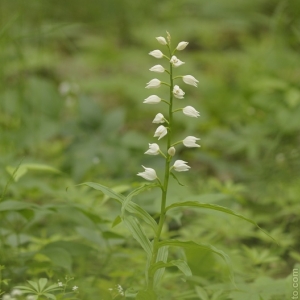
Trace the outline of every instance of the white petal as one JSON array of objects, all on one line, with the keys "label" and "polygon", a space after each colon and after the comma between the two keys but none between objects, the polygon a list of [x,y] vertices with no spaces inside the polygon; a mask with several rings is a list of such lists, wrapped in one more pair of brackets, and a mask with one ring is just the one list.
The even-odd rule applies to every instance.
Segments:
[{"label": "white petal", "polygon": [[198,118],[196,117],[200,116],[199,112],[195,110],[192,106],[187,106],[183,108],[183,113],[188,116],[190,117],[194,117]]},{"label": "white petal", "polygon": [[184,98],[183,96],[185,95],[185,91],[184,93],[183,90],[180,89],[178,85],[175,85],[173,89],[173,93],[175,97],[179,99],[183,99]]},{"label": "white petal", "polygon": [[188,163],[182,160],[176,160],[173,166],[176,172],[177,170],[177,172],[188,171],[190,169],[190,168],[191,167],[186,164]]},{"label": "white petal", "polygon": [[183,81],[187,84],[192,85],[196,87],[197,87],[197,83],[199,82],[196,78],[191,75],[186,75],[182,77]]},{"label": "white petal", "polygon": [[156,37],[157,41],[161,44],[163,45],[167,45],[167,42],[165,38],[163,37]]},{"label": "white petal", "polygon": [[154,50],[152,51],[148,54],[156,58],[162,58],[163,57],[163,53],[159,50]]},{"label": "white petal", "polygon": [[154,66],[148,70],[159,73],[163,73],[165,70],[163,66],[159,65],[156,65]]},{"label": "white petal", "polygon": [[146,151],[145,154],[152,155],[158,155],[159,153],[159,149],[160,149],[158,145],[159,144],[154,143],[153,144],[149,144],[149,150]]},{"label": "white petal", "polygon": [[200,145],[196,144],[196,141],[201,139],[199,138],[197,138],[193,136],[189,136],[187,137],[183,140],[183,142],[184,146],[192,148],[193,147],[200,147]]},{"label": "white petal", "polygon": [[146,88],[159,88],[161,84],[161,81],[155,78],[156,79],[152,79],[149,83],[148,81]]},{"label": "white petal", "polygon": [[147,180],[150,180],[151,181],[156,179],[157,177],[155,170],[151,168],[147,168],[143,166],[142,167],[146,170],[143,172],[141,172],[137,174],[137,175],[142,177]]},{"label": "white petal", "polygon": [[143,100],[145,101],[142,103],[151,104],[156,104],[160,102],[161,100],[161,98],[156,95],[152,95],[147,98]]},{"label": "white petal", "polygon": [[159,140],[167,134],[167,128],[162,125],[160,125],[156,130],[154,136],[154,137],[158,137],[158,141]]},{"label": "white petal", "polygon": [[172,56],[170,60],[170,61],[174,67],[178,67],[183,64],[185,63],[183,62],[176,57],[177,56]]},{"label": "white petal", "polygon": [[155,116],[155,117],[153,121],[151,122],[154,123],[164,123],[165,121],[163,114],[159,113]]},{"label": "white petal", "polygon": [[188,42],[182,41],[184,42],[180,42],[177,46],[176,49],[179,50],[184,50],[188,44]]}]

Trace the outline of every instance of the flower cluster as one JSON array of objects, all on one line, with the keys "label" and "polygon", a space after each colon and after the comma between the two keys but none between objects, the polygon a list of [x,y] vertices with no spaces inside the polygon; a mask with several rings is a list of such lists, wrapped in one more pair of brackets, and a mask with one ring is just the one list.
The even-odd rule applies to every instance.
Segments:
[{"label": "flower cluster", "polygon": [[[151,72],[162,73],[168,73],[170,76],[170,83],[163,82],[159,79],[155,78],[149,81],[146,86],[147,89],[156,89],[164,85],[168,86],[170,89],[170,100],[168,101],[163,99],[157,95],[151,95],[145,99],[143,103],[148,104],[157,104],[163,102],[169,106],[169,116],[165,117],[162,113],[157,113],[152,122],[156,124],[165,124],[163,125],[159,125],[155,131],[154,136],[159,140],[165,137],[168,139],[167,146],[167,154],[162,151],[157,143],[149,143],[149,149],[144,153],[150,155],[162,155],[169,163],[176,152],[175,145],[182,144],[186,147],[201,147],[196,142],[201,139],[192,136],[188,136],[182,140],[172,144],[171,138],[172,126],[172,117],[175,112],[181,111],[185,116],[196,118],[200,116],[199,112],[192,106],[187,106],[174,110],[173,109],[173,98],[184,99],[185,93],[178,85],[173,83],[177,79],[181,78],[184,83],[190,85],[197,87],[199,81],[191,75],[177,76],[173,78],[173,68],[178,68],[186,63],[182,61],[174,55],[176,51],[184,50],[187,46],[188,42],[183,41],[179,43],[175,49],[171,52],[171,38],[168,32],[167,39],[163,37],[156,37],[157,41],[168,48],[169,52],[169,56],[165,55],[161,50],[153,50],[148,54],[158,59],[164,58],[168,60],[170,66],[168,71],[164,66],[159,64],[154,66],[149,69]],[[145,170],[137,174],[145,179],[150,181],[159,180],[155,170],[154,169],[142,166]],[[188,171],[190,168],[184,160],[176,160],[173,165],[169,168],[168,173],[173,169],[178,172]]]}]

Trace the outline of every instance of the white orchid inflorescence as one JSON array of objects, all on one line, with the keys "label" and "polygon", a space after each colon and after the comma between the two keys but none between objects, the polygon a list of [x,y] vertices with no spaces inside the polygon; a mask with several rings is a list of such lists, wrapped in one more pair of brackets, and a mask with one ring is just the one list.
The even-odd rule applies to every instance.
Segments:
[{"label": "white orchid inflorescence", "polygon": [[173,68],[178,68],[186,63],[182,61],[175,55],[176,51],[184,50],[187,46],[189,42],[181,41],[172,52],[171,47],[171,38],[168,32],[167,34],[167,38],[160,36],[155,38],[162,46],[167,46],[169,54],[168,56],[159,50],[153,50],[148,54],[158,59],[163,58],[168,59],[169,69],[167,69],[161,65],[155,65],[148,70],[158,73],[168,73],[170,79],[169,83],[164,82],[159,79],[155,78],[148,82],[146,88],[148,89],[155,88],[159,88],[163,85],[168,86],[170,91],[170,97],[169,101],[163,99],[156,95],[151,95],[145,99],[143,103],[150,104],[157,104],[163,102],[168,105],[168,114],[166,118],[163,113],[157,113],[152,122],[158,124],[165,123],[165,126],[160,124],[153,135],[159,140],[167,136],[167,143],[166,154],[161,150],[158,144],[154,143],[149,143],[149,149],[144,153],[148,155],[161,155],[166,159],[165,180],[163,186],[154,169],[143,167],[145,171],[137,174],[138,175],[149,181],[158,180],[164,191],[167,191],[169,175],[173,170],[179,172],[188,171],[190,167],[187,162],[179,159],[174,162],[173,166],[170,166],[172,158],[175,156],[176,152],[175,146],[179,144],[189,148],[196,147],[201,147],[196,142],[201,139],[190,135],[178,142],[172,144],[172,138],[173,114],[178,111],[182,111],[185,116],[196,118],[201,114],[193,107],[188,105],[182,108],[174,109],[177,99],[184,99],[185,93],[178,85],[173,83],[177,79],[182,79],[185,84],[191,85],[196,87],[199,82],[196,78],[191,75],[178,76],[174,77],[173,72]]}]

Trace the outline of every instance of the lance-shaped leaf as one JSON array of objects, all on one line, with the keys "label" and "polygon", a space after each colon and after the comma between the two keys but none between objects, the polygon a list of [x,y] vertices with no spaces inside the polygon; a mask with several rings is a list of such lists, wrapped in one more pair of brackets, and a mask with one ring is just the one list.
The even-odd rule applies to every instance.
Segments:
[{"label": "lance-shaped leaf", "polygon": [[174,247],[191,248],[200,248],[200,249],[212,252],[219,256],[225,261],[229,268],[230,272],[230,278],[234,283],[232,271],[231,265],[232,267],[231,261],[228,255],[227,254],[211,245],[206,245],[198,243],[191,241],[170,240],[169,240],[165,240],[158,243],[159,247],[168,246]]},{"label": "lance-shaped leaf", "polygon": [[248,222],[254,225],[258,228],[273,240],[277,243],[277,241],[270,235],[265,231],[253,220],[235,212],[230,209],[227,208],[219,205],[213,204],[201,203],[197,201],[188,201],[184,202],[180,202],[172,204],[166,208],[166,212],[167,211],[174,208],[181,207],[187,207],[200,208],[213,210],[222,212],[231,215],[235,216]]},{"label": "lance-shaped leaf", "polygon": [[139,187],[134,190],[128,194],[123,202],[121,210],[122,216],[124,215],[125,211],[126,210],[129,203],[133,197],[150,188],[155,187],[160,185],[156,184],[151,184],[146,183]]},{"label": "lance-shaped leaf", "polygon": [[131,233],[132,235],[139,243],[146,252],[148,256],[151,256],[152,254],[152,249],[151,244],[148,238],[142,228],[140,224],[137,220],[137,219],[131,216],[127,216],[127,217],[123,219],[123,221]]},{"label": "lance-shaped leaf", "polygon": [[153,274],[156,272],[156,273],[163,268],[176,266],[184,275],[188,276],[192,276],[192,273],[186,261],[182,260],[173,260],[169,262],[157,261],[151,268],[150,272]]},{"label": "lance-shaped leaf", "polygon": [[[163,247],[159,248],[157,256],[156,262],[161,262],[165,263],[167,262],[168,254],[168,246]],[[165,270],[164,266],[163,268],[161,268],[154,273],[154,278],[153,283],[154,281],[154,287],[156,287],[161,280],[163,276]]]},{"label": "lance-shaped leaf", "polygon": [[[149,225],[150,225],[154,232],[156,232],[157,228],[157,224],[154,219],[150,216],[150,214],[137,204],[133,202],[129,202],[126,207],[127,211],[134,214],[138,217],[143,220]],[[111,198],[117,200],[122,205],[125,200],[125,196],[116,192],[113,190],[107,187],[97,183],[90,182],[86,182],[79,185],[85,185],[100,191]]]}]

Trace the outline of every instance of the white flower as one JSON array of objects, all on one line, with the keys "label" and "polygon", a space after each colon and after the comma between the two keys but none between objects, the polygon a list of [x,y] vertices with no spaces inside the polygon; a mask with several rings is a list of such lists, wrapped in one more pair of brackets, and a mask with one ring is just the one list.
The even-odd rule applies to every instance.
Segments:
[{"label": "white flower", "polygon": [[158,155],[159,153],[159,149],[160,151],[159,145],[155,143],[151,144],[149,142],[149,150],[146,151],[145,154],[152,155]]},{"label": "white flower", "polygon": [[168,153],[170,156],[174,156],[176,152],[176,149],[173,147],[171,147],[168,149]]},{"label": "white flower", "polygon": [[161,84],[161,81],[155,78],[155,79],[150,80],[150,82],[148,82],[146,88],[159,88]]},{"label": "white flower", "polygon": [[165,38],[163,37],[156,37],[157,41],[161,44],[163,45],[167,45],[167,42]]},{"label": "white flower", "polygon": [[192,106],[187,106],[183,108],[183,113],[188,116],[190,117],[194,117],[198,118],[196,117],[200,116],[199,112],[195,110]]},{"label": "white flower", "polygon": [[193,136],[189,136],[187,137],[183,140],[183,142],[184,146],[192,148],[193,147],[200,147],[200,145],[196,144],[196,141],[201,139],[199,138],[197,138]]},{"label": "white flower", "polygon": [[186,164],[188,163],[182,160],[176,160],[173,166],[176,172],[177,170],[177,172],[188,171],[190,169],[190,168],[191,167]]},{"label": "white flower", "polygon": [[176,57],[177,56],[172,56],[170,60],[170,61],[173,65],[174,67],[178,67],[185,63],[186,62],[183,62]]},{"label": "white flower", "polygon": [[154,66],[148,70],[159,73],[163,73],[165,70],[163,66],[159,65],[156,65]]},{"label": "white flower", "polygon": [[75,291],[79,288],[76,286],[75,286],[71,289],[74,291]]},{"label": "white flower", "polygon": [[163,57],[163,53],[159,50],[154,50],[152,51],[148,54],[156,58],[162,58]]},{"label": "white flower", "polygon": [[13,289],[11,292],[11,296],[21,296],[23,294],[21,290],[17,289]]},{"label": "white flower", "polygon": [[187,84],[192,85],[196,87],[197,87],[197,84],[199,81],[191,75],[186,75],[182,77],[183,81]]},{"label": "white flower", "polygon": [[184,98],[183,96],[185,95],[185,91],[184,93],[183,90],[180,89],[178,85],[175,85],[173,89],[173,93],[175,97],[179,99],[183,99]]},{"label": "white flower", "polygon": [[159,137],[158,140],[159,140],[167,134],[167,128],[162,125],[160,125],[156,130],[154,136],[155,137]]},{"label": "white flower", "polygon": [[179,50],[184,50],[188,44],[188,42],[182,41],[184,42],[180,42],[177,46],[176,49]]},{"label": "white flower", "polygon": [[155,170],[151,168],[147,168],[143,166],[142,167],[146,170],[143,172],[141,172],[137,174],[137,175],[142,177],[147,180],[151,181],[156,179],[157,177],[156,172]]},{"label": "white flower", "polygon": [[156,104],[160,102],[161,100],[161,98],[156,95],[152,95],[147,98],[143,100],[145,101],[142,103],[151,104]]},{"label": "white flower", "polygon": [[153,121],[151,122],[154,123],[158,123],[156,124],[162,123],[166,122],[165,121],[163,114],[159,113],[155,116],[155,117]]},{"label": "white flower", "polygon": [[10,295],[8,294],[4,294],[2,298],[2,300],[11,300],[12,299]]},{"label": "white flower", "polygon": [[26,298],[26,300],[36,300],[37,298],[37,296],[33,295],[28,295]]},{"label": "white flower", "polygon": [[62,282],[58,282],[58,286],[61,287],[63,286],[63,283]]}]

